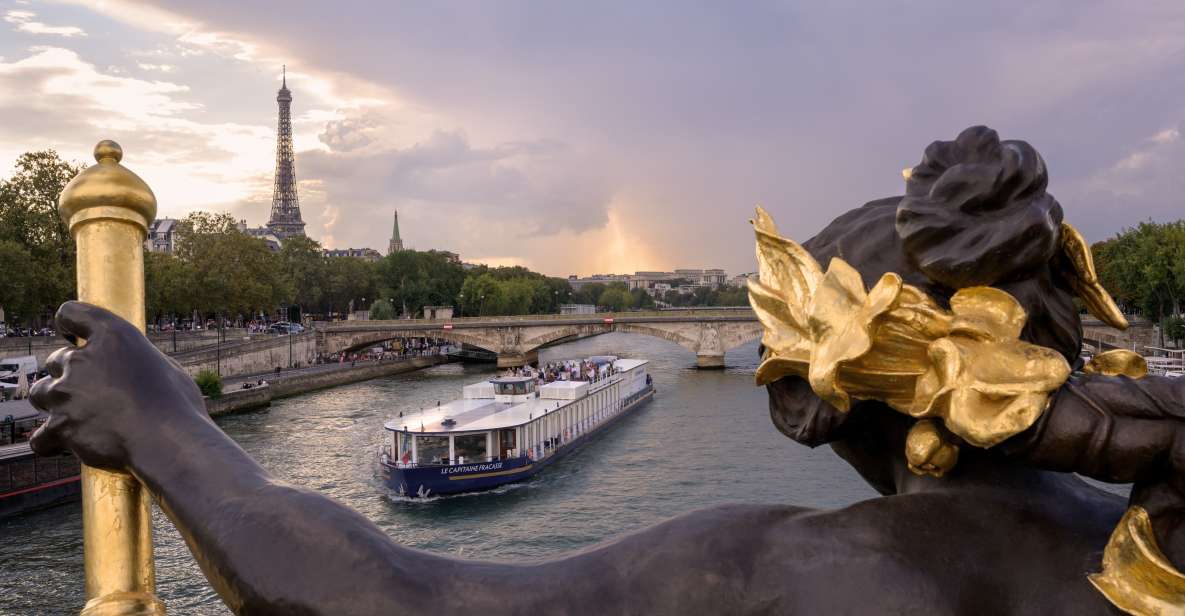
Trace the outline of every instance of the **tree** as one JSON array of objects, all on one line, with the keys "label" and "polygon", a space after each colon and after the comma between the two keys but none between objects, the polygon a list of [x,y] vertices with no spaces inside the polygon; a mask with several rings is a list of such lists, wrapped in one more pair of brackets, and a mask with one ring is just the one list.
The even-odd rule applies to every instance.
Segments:
[{"label": "tree", "polygon": [[378,266],[379,285],[384,296],[389,297],[397,309],[413,315],[420,314],[424,305],[454,305],[467,274],[460,264],[452,261],[443,252],[404,250],[388,255]]},{"label": "tree", "polygon": [[632,306],[632,300],[629,292],[619,287],[614,286],[604,290],[597,302],[597,305],[615,312],[622,311]]},{"label": "tree", "polygon": [[380,299],[372,302],[369,312],[369,318],[373,320],[388,320],[397,318],[396,312],[390,300],[386,299]]},{"label": "tree", "polygon": [[317,310],[322,304],[326,274],[326,261],[321,245],[312,239],[300,235],[285,240],[279,253],[279,263],[287,288],[292,294],[285,300],[299,305],[303,311]]},{"label": "tree", "polygon": [[36,278],[38,273],[33,266],[33,257],[22,244],[9,240],[0,240],[0,272],[4,273],[3,280],[0,284],[0,306],[5,307],[7,321],[14,322],[37,313],[41,308],[36,298]]},{"label": "tree", "polygon": [[192,290],[195,301],[194,308],[208,314],[217,312],[227,315],[251,315],[260,310],[270,311],[292,297],[294,293],[281,273],[279,257],[271,251],[263,240],[251,237],[239,231],[233,217],[228,214],[213,214],[195,211],[178,223],[177,255],[192,269]]},{"label": "tree", "polygon": [[325,304],[326,313],[334,312],[345,313],[352,305],[356,308],[362,308],[365,299],[378,297],[377,286],[378,273],[376,264],[361,259],[349,257],[326,258]]},{"label": "tree", "polygon": [[638,289],[630,290],[631,304],[634,308],[646,309],[654,308],[655,302],[652,296],[643,289]]},{"label": "tree", "polygon": [[193,270],[189,263],[173,255],[164,253],[145,251],[144,257],[145,262],[146,315],[150,322],[166,318],[171,320],[179,315],[186,314],[200,304],[199,298],[193,294]]},{"label": "tree", "polygon": [[[5,260],[20,259],[4,265],[5,278],[16,268],[36,273],[18,299],[12,299],[12,291],[0,292],[0,305],[9,306],[10,311],[32,324],[38,324],[55,310],[59,304],[75,294],[74,245],[67,226],[57,212],[57,199],[67,183],[83,169],[84,165],[64,162],[53,150],[24,153],[17,159],[13,175],[0,183],[0,241],[12,242],[6,248]],[[22,251],[14,250],[13,245],[21,247]]]},{"label": "tree", "polygon": [[504,302],[504,291],[498,280],[487,272],[477,276],[471,276],[464,281],[460,292],[462,303],[462,313],[467,316],[482,316],[488,314],[503,314],[502,309]]},{"label": "tree", "polygon": [[1123,306],[1136,310],[1152,321],[1161,321],[1170,316],[1180,316],[1185,295],[1185,220],[1162,224],[1145,221],[1133,228],[1126,229],[1111,239],[1094,245],[1093,249],[1100,278],[1104,285]]},{"label": "tree", "polygon": [[1178,348],[1182,348],[1185,337],[1185,318],[1177,316],[1165,320],[1164,325],[1164,335],[1173,341]]},{"label": "tree", "polygon": [[220,375],[214,371],[206,369],[199,372],[195,377],[195,382],[204,396],[214,399],[221,397],[223,385]]}]

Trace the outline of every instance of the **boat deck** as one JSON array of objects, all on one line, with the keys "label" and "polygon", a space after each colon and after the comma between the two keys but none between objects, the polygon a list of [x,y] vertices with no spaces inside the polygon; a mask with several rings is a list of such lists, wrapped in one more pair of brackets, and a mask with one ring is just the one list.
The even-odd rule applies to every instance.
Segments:
[{"label": "boat deck", "polygon": [[[573,399],[538,397],[518,402],[500,402],[492,398],[477,398],[457,400],[421,412],[390,420],[383,425],[387,430],[445,434],[484,431],[515,427],[528,423],[533,419],[577,401]],[[619,376],[616,375],[590,384],[586,381],[556,381],[545,386],[573,387],[589,385],[588,393],[595,393],[619,380]],[[446,419],[452,419],[455,423],[448,425],[441,424]]]}]

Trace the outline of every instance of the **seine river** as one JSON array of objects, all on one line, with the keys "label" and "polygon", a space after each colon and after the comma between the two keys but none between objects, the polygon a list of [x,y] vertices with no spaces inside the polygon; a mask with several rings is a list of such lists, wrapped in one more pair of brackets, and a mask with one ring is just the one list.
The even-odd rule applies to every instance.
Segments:
[{"label": "seine river", "polygon": [[[402,500],[386,492],[377,478],[377,448],[384,437],[383,422],[390,417],[459,397],[462,386],[492,376],[493,367],[455,364],[281,400],[266,411],[220,419],[223,429],[277,477],[325,493],[364,513],[395,540],[414,547],[469,559],[536,559],[587,546],[694,509],[725,502],[771,502],[833,508],[876,495],[828,447],[810,450],[780,435],[769,421],[765,391],[752,385],[756,362],[756,343],[728,353],[726,371],[697,371],[693,354],[672,343],[638,335],[610,334],[547,349],[542,361],[607,354],[649,359],[658,396],[634,415],[618,423],[577,454],[554,465],[529,482],[487,493],[421,501]],[[76,503],[0,522],[0,614],[75,614],[84,602],[80,510]],[[225,615],[229,613],[205,581],[177,532],[158,511],[155,519],[158,592],[173,614]]]}]

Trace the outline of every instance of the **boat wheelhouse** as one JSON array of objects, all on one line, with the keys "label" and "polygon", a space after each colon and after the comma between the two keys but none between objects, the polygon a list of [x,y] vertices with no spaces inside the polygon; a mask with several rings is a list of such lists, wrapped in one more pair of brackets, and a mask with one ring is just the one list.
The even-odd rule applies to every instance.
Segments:
[{"label": "boat wheelhouse", "polygon": [[587,380],[547,380],[542,375],[504,376],[463,387],[463,398],[413,416],[405,414],[384,424],[393,434],[382,455],[381,466],[387,485],[400,494],[411,496],[441,495],[484,490],[526,479],[573,450],[653,396],[654,391],[645,360],[598,356],[580,362],[578,373]]}]

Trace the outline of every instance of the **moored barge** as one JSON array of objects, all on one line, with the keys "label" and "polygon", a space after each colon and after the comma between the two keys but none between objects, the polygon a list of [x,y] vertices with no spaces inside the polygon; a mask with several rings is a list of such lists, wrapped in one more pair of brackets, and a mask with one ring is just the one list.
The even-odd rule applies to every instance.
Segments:
[{"label": "moored barge", "polygon": [[654,396],[653,382],[647,371],[648,361],[603,356],[590,358],[582,363],[590,368],[584,380],[558,380],[547,382],[539,375],[505,376],[463,387],[463,398],[413,416],[404,416],[387,422],[384,427],[393,434],[391,442],[383,448],[380,461],[385,483],[400,495],[422,497],[486,490],[526,479],[571,452]]},{"label": "moored barge", "polygon": [[28,441],[35,429],[48,419],[47,415],[36,410],[26,400],[0,401],[0,518],[62,503],[77,498],[80,492],[80,466],[77,459],[69,454],[41,456],[33,452]]}]

